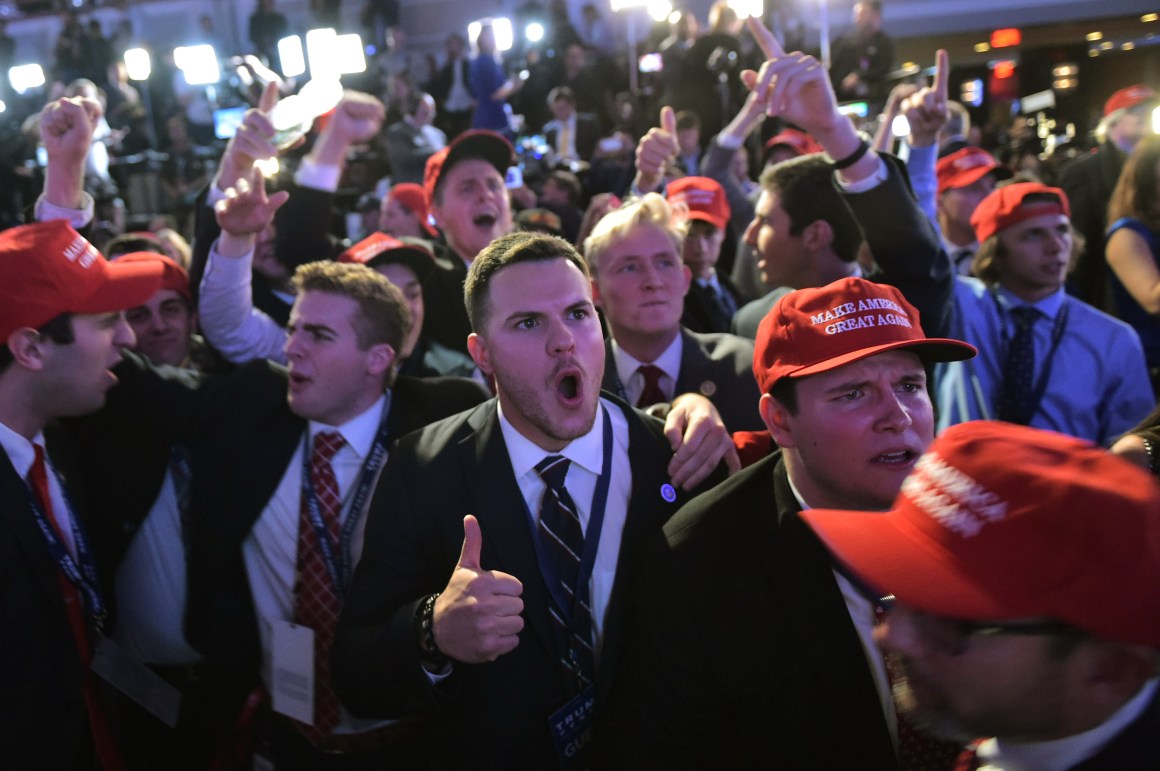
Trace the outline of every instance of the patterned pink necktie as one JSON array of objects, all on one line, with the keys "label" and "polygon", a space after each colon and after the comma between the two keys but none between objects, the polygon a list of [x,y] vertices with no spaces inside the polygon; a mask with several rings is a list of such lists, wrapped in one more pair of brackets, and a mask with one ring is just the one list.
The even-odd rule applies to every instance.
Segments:
[{"label": "patterned pink necktie", "polygon": [[[329,658],[340,607],[338,593],[328,568],[314,528],[310,521],[308,504],[304,497],[301,503],[297,554],[299,579],[296,588],[294,623],[309,627],[314,631],[315,705],[314,726],[298,723],[303,732],[316,742],[328,736],[340,717],[339,702],[334,692],[329,673]],[[325,431],[315,435],[311,464],[311,478],[320,516],[330,537],[331,552],[337,560],[340,555],[340,523],[341,497],[330,459],[347,443],[339,432]]]}]

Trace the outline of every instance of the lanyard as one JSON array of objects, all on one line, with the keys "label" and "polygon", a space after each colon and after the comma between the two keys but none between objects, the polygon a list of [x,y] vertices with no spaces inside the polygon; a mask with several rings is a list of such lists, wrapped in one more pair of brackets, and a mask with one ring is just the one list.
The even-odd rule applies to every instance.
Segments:
[{"label": "lanyard", "polygon": [[46,461],[46,467],[51,468],[60,488],[65,507],[68,511],[77,557],[75,561],[57,535],[57,531],[49,521],[47,513],[26,480],[25,487],[36,523],[45,541],[50,555],[70,583],[78,590],[89,619],[97,631],[101,631],[107,618],[107,610],[99,591],[95,562],[66,489],[55,469]]},{"label": "lanyard", "polygon": [[342,601],[345,597],[347,579],[352,573],[351,543],[356,526],[385,459],[387,447],[387,420],[391,404],[391,392],[387,391],[376,438],[361,468],[358,484],[348,506],[344,503],[348,515],[341,528],[339,544],[335,544],[323,520],[318,501],[311,478],[311,454],[309,433],[303,443],[302,496],[307,508],[307,517],[314,531],[336,593]]},{"label": "lanyard", "polygon": [[[1054,362],[1054,357],[1067,325],[1069,310],[1068,299],[1065,294],[1060,308],[1056,315],[1051,335],[1051,343],[1044,364],[1032,393],[1031,401],[1035,405],[1032,415],[1038,412],[1039,405],[1046,390],[1047,385]],[[1006,362],[1010,342],[1008,330],[1006,309],[1000,300],[996,289],[992,285],[990,292],[999,314],[1002,346],[1001,351],[1001,361]]]},{"label": "lanyard", "polygon": [[572,602],[569,602],[562,586],[563,582],[555,562],[549,554],[545,545],[535,532],[536,518],[529,512],[529,518],[533,528],[533,541],[542,575],[546,582],[554,605],[570,626],[575,602],[590,606],[588,584],[593,570],[600,539],[610,484],[613,436],[611,420],[607,407],[603,407],[603,451],[602,470],[594,491],[588,524],[585,535],[583,550],[575,584],[572,588]]}]

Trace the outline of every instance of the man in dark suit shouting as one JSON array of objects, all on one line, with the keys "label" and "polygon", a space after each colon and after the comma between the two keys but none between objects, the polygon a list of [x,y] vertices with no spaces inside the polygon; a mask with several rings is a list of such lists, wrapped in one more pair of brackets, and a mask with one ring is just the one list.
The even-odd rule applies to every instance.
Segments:
[{"label": "man in dark suit shouting", "polygon": [[371,507],[363,555],[336,635],[332,671],[344,704],[356,715],[385,718],[425,707],[437,709],[444,734],[432,743],[432,767],[578,768],[592,711],[615,676],[626,589],[644,536],[658,529],[684,496],[677,488],[694,489],[730,448],[719,419],[700,395],[677,401],[665,433],[659,423],[599,390],[606,360],[585,263],[565,241],[537,234],[519,233],[497,239],[473,261],[465,288],[473,329],[469,348],[480,370],[495,377],[498,398],[404,438],[395,449]]}]

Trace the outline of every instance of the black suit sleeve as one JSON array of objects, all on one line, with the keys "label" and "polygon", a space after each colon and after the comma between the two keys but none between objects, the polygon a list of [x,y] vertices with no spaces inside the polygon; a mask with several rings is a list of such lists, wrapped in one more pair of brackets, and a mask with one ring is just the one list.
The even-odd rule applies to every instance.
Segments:
[{"label": "black suit sleeve", "polygon": [[923,330],[928,337],[947,337],[952,330],[954,309],[953,300],[954,277],[950,261],[943,249],[932,224],[919,207],[904,166],[896,157],[883,154],[889,174],[884,182],[863,193],[843,193],[844,197],[862,228],[879,271],[867,277],[877,282],[894,285],[919,312]]}]

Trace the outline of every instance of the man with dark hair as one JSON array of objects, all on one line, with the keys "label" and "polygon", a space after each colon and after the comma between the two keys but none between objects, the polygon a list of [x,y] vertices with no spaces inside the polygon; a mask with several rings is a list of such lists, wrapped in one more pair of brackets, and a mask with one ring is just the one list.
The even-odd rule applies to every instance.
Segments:
[{"label": "man with dark hair", "polygon": [[547,102],[554,118],[543,126],[546,143],[553,149],[557,161],[564,164],[574,161],[590,161],[600,137],[600,125],[594,115],[577,111],[575,94],[570,87],[558,86],[549,92]]},{"label": "man with dark hair", "polygon": [[786,768],[897,768],[893,743],[899,736],[887,673],[869,638],[873,609],[830,564],[821,547],[795,515],[800,510],[842,500],[848,508],[872,510],[888,506],[907,473],[933,437],[933,411],[925,386],[924,363],[972,356],[975,350],[961,342],[925,337],[914,308],[892,287],[848,277],[819,289],[801,289],[783,297],[762,323],[752,368],[761,388],[760,414],[779,450],[682,508],[650,545],[635,587],[627,656],[598,739],[610,768],[703,768],[711,765],[744,766],[773,745]]},{"label": "man with dark hair", "polygon": [[992,418],[1059,431],[1100,443],[1109,443],[1141,420],[1155,403],[1139,338],[1129,326],[1066,294],[1063,282],[1079,248],[1070,220],[1069,200],[1062,190],[1037,183],[1019,183],[1002,186],[981,201],[970,218],[980,245],[972,263],[976,278],[956,276],[953,305],[956,335],[978,346],[983,353],[977,361],[949,366],[937,379],[940,428],[969,420]]},{"label": "man with dark hair", "polygon": [[918,461],[889,512],[805,510],[801,515],[844,570],[881,600],[884,617],[873,636],[901,674],[900,705],[934,732],[971,746],[955,767],[964,771],[980,768],[1071,769],[1142,769],[1160,766],[1158,675],[1160,664],[1160,490],[1146,472],[1092,444],[1051,432],[997,422],[975,421],[947,429]]},{"label": "man with dark hair", "polygon": [[724,188],[715,180],[701,176],[687,176],[671,182],[666,189],[665,197],[674,207],[675,214],[687,223],[681,250],[682,260],[692,273],[692,280],[685,298],[681,323],[691,331],[704,333],[727,333],[738,306],[738,292],[727,276],[716,269],[726,244],[735,250],[736,238],[730,227],[730,208]]},{"label": "man with dark hair", "polygon": [[0,753],[17,768],[119,768],[121,760],[90,663],[109,616],[108,584],[102,584],[88,529],[92,524],[75,484],[67,485],[58,470],[75,471],[51,424],[63,417],[88,414],[101,408],[117,379],[110,370],[136,339],[122,311],[145,301],[161,285],[161,265],[144,263],[111,264],[65,222],[56,220],[13,228],[0,233],[0,419],[0,525],[6,534],[0,541],[0,610],[9,621],[0,629]]},{"label": "man with dark hair", "polygon": [[861,0],[853,5],[853,15],[854,29],[834,40],[831,70],[833,87],[840,100],[868,100],[874,112],[884,103],[889,87],[886,77],[894,66],[894,42],[882,28],[882,3],[878,0]]},{"label": "man with dark hair", "polygon": [[605,353],[584,261],[566,241],[540,234],[518,232],[496,240],[474,259],[466,283],[466,306],[475,330],[468,343],[480,370],[495,377],[497,399],[408,436],[396,447],[372,506],[365,549],[335,640],[333,670],[345,704],[357,714],[379,718],[438,708],[438,734],[429,754],[432,768],[459,768],[473,764],[497,768],[580,768],[594,701],[597,709],[616,673],[626,583],[631,580],[640,540],[673,512],[681,488],[694,490],[731,447],[721,424],[703,412],[705,400],[694,396],[673,409],[665,435],[657,421],[600,392]]}]

